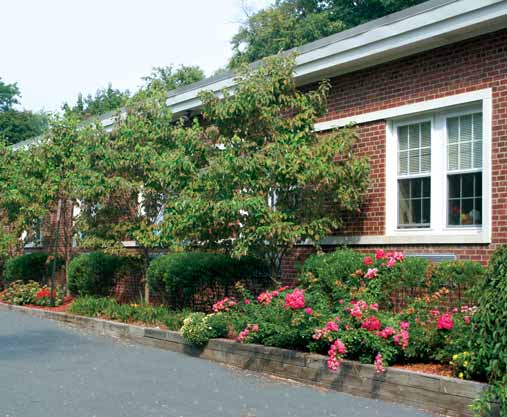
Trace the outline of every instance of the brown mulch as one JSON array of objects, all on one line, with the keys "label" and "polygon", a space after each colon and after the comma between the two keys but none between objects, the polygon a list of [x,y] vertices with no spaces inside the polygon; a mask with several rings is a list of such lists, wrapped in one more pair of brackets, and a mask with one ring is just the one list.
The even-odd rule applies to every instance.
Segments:
[{"label": "brown mulch", "polygon": [[436,375],[448,377],[452,377],[453,375],[452,369],[449,365],[433,364],[406,364],[404,365],[394,365],[391,367],[398,368],[408,370],[410,371]]}]

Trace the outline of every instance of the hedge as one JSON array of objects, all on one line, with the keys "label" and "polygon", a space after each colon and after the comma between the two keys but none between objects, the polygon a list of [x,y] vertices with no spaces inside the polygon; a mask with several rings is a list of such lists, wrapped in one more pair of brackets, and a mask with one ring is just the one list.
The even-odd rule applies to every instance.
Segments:
[{"label": "hedge", "polygon": [[[174,253],[158,257],[151,262],[147,272],[147,277],[150,288],[166,301],[177,307],[187,307],[195,305],[195,297],[198,293],[201,298],[206,297],[202,290],[207,289],[222,291],[226,296],[231,290],[233,285],[239,281],[255,280],[260,282],[269,279],[269,271],[265,262],[253,257],[245,257],[236,259],[224,254],[196,252],[188,253]],[[201,299],[201,304],[206,301]]]},{"label": "hedge", "polygon": [[[42,252],[36,252],[11,258],[6,261],[3,273],[3,280],[7,283],[21,280],[22,282],[34,281],[42,284],[49,276],[51,263],[47,263],[48,257],[48,253]],[[61,258],[57,258],[57,270],[63,265],[63,261]]]}]

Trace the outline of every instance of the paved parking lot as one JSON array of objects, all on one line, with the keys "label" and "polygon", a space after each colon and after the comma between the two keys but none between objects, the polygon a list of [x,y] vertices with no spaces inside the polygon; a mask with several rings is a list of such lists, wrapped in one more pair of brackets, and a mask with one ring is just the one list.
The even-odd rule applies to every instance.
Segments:
[{"label": "paved parking lot", "polygon": [[13,312],[0,311],[0,416],[19,417],[272,417],[323,417],[330,416],[353,417],[422,417],[431,415],[410,408],[356,397],[265,377],[246,371],[238,370],[181,354],[138,345],[132,345],[106,337],[101,337],[81,332],[58,323]]}]

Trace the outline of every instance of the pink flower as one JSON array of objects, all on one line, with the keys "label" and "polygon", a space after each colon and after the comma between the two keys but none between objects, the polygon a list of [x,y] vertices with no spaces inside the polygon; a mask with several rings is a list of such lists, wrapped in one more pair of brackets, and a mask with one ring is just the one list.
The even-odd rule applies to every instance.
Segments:
[{"label": "pink flower", "polygon": [[385,254],[384,250],[380,249],[378,250],[377,250],[375,254],[375,258],[378,260],[385,258]]},{"label": "pink flower", "polygon": [[404,256],[403,252],[394,252],[392,256],[396,261],[402,261],[404,260]]},{"label": "pink flower", "polygon": [[260,327],[256,324],[253,324],[251,328],[253,332],[258,332],[259,328]]},{"label": "pink flower", "polygon": [[439,310],[433,309],[434,310],[430,310],[430,315],[433,317],[438,317],[440,314]]},{"label": "pink flower", "polygon": [[377,373],[383,373],[386,371],[383,365],[382,356],[380,353],[378,353],[375,358],[374,365],[375,365],[375,369]]},{"label": "pink flower", "polygon": [[305,313],[309,315],[312,315],[313,313],[313,309],[309,307],[305,309]]},{"label": "pink flower", "polygon": [[371,304],[370,305],[370,310],[377,311],[378,311],[379,307],[378,303],[373,303]]},{"label": "pink flower", "polygon": [[386,339],[395,334],[396,334],[396,332],[392,327],[388,326],[379,332],[379,336],[385,339]]},{"label": "pink flower", "polygon": [[245,299],[244,302],[245,305],[249,305],[250,304],[250,300],[249,299]]},{"label": "pink flower", "polygon": [[410,323],[406,322],[400,322],[400,329],[404,330],[408,330],[410,326]]},{"label": "pink flower", "polygon": [[369,268],[365,275],[363,276],[368,279],[372,279],[376,277],[377,275],[378,269],[376,268]]},{"label": "pink flower", "polygon": [[339,327],[337,323],[331,321],[327,323],[325,329],[329,331],[338,331],[339,329]]},{"label": "pink flower", "polygon": [[277,297],[279,294],[280,293],[276,290],[271,293],[273,297]]},{"label": "pink flower", "polygon": [[287,293],[285,297],[285,308],[288,309],[290,308],[295,309],[301,309],[305,307],[305,305],[304,290],[303,290],[296,288],[291,293]]},{"label": "pink flower", "polygon": [[229,311],[229,309],[237,304],[234,300],[229,298],[230,297],[225,297],[224,299],[217,302],[212,306],[213,311],[216,313],[222,311]]},{"label": "pink flower", "polygon": [[393,258],[389,258],[387,263],[387,267],[390,268],[394,267],[396,263],[396,260]]},{"label": "pink flower", "polygon": [[288,286],[283,286],[279,288],[278,289],[277,291],[281,293],[282,292],[288,289],[290,287]]},{"label": "pink flower", "polygon": [[374,262],[370,256],[366,256],[363,261],[365,266],[370,266],[374,264]]},{"label": "pink flower", "polygon": [[266,291],[267,292],[262,292],[257,298],[258,302],[262,304],[270,304],[273,298],[270,292]]},{"label": "pink flower", "polygon": [[470,324],[471,318],[470,320],[470,316],[464,316],[463,318],[465,323],[468,324]]},{"label": "pink flower", "polygon": [[454,326],[453,320],[452,318],[452,314],[448,313],[443,313],[439,318],[437,324],[437,328],[440,330],[451,330]]},{"label": "pink flower", "polygon": [[369,331],[376,331],[380,329],[381,327],[381,323],[379,319],[374,316],[365,319],[361,325],[361,328],[363,328]]},{"label": "pink flower", "polygon": [[341,364],[343,356],[346,352],[345,346],[340,339],[336,339],[334,343],[331,346],[328,352],[327,366],[330,371],[335,372],[338,370]]},{"label": "pink flower", "polygon": [[409,343],[409,332],[406,330],[401,330],[401,334],[402,344],[402,349],[406,349],[408,347]]},{"label": "pink flower", "polygon": [[344,303],[344,299],[339,299],[339,301],[338,301],[340,305]]}]

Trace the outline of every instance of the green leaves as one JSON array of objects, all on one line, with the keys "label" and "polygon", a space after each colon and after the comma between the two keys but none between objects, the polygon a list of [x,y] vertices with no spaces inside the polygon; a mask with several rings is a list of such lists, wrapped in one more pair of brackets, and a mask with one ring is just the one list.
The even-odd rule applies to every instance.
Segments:
[{"label": "green leaves", "polygon": [[243,68],[238,72],[237,86],[233,92],[225,92],[221,99],[209,92],[202,94],[203,108],[203,121],[189,126],[179,126],[174,134],[175,146],[170,158],[180,175],[170,180],[176,198],[167,201],[163,235],[169,240],[181,243],[229,248],[235,256],[250,253],[264,254],[272,261],[275,276],[282,254],[298,242],[308,239],[317,241],[339,226],[345,212],[359,209],[367,185],[368,167],[366,160],[355,158],[353,152],[356,135],[353,129],[343,129],[318,135],[313,129],[317,118],[325,113],[326,95],[330,85],[326,82],[307,92],[297,90],[293,77],[294,56],[286,59],[272,58],[266,60],[254,70]]}]

